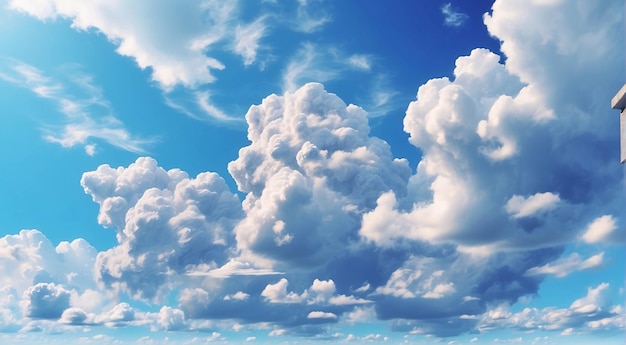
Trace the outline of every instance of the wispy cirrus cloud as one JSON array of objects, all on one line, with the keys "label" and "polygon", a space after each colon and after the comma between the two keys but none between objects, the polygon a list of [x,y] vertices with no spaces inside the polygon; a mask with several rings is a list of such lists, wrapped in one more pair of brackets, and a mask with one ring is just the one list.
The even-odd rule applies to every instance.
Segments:
[{"label": "wispy cirrus cloud", "polygon": [[467,14],[460,12],[453,8],[452,3],[445,3],[440,9],[444,17],[444,25],[452,27],[459,27],[463,25],[468,18]]},{"label": "wispy cirrus cloud", "polygon": [[[164,92],[166,103],[182,113],[197,119],[231,122],[234,117],[227,114],[215,104],[206,105],[206,97],[194,97],[201,88],[216,81],[215,72],[226,68],[225,64],[214,56],[213,52],[225,50],[241,56],[246,67],[254,63],[260,46],[259,41],[264,37],[267,26],[264,15],[248,23],[239,18],[241,4],[234,0],[223,1],[215,0],[202,1],[196,0],[176,4],[164,2],[157,5],[152,1],[138,1],[131,3],[116,1],[69,2],[64,0],[47,0],[34,2],[19,0],[10,0],[9,8],[29,14],[41,20],[61,18],[70,20],[72,27],[78,30],[97,30],[116,46],[118,54],[132,58],[140,68],[150,70],[152,79]],[[181,87],[190,94],[184,96],[195,100],[193,106],[174,101],[171,93]]]},{"label": "wispy cirrus cloud", "polygon": [[103,97],[102,92],[93,82],[91,77],[71,68],[67,69],[65,74],[68,82],[64,83],[50,77],[35,67],[20,61],[10,60],[4,72],[0,72],[0,79],[18,86],[28,89],[38,96],[52,101],[57,104],[58,111],[64,115],[64,120],[57,124],[42,119],[44,139],[50,142],[57,143],[66,148],[83,145],[86,153],[93,156],[98,150],[92,139],[97,139],[124,150],[137,153],[146,153],[146,147],[155,140],[149,139],[141,139],[132,135],[121,121],[113,115],[113,111],[108,101]]},{"label": "wispy cirrus cloud", "polygon": [[309,42],[304,42],[291,58],[283,71],[282,78],[282,88],[284,92],[292,92],[309,82],[323,83],[327,82],[347,79],[346,75],[352,75],[367,76],[367,80],[364,84],[367,95],[361,104],[368,112],[370,117],[385,115],[391,110],[400,106],[396,97],[398,93],[390,86],[389,77],[378,70],[375,57],[367,54],[350,54],[337,47],[321,45]]},{"label": "wispy cirrus cloud", "polygon": [[325,9],[322,5],[325,2],[322,0],[298,0],[298,6],[296,14],[296,18],[293,22],[293,26],[296,30],[308,33],[312,33],[322,29],[325,24],[332,21],[332,17]]}]

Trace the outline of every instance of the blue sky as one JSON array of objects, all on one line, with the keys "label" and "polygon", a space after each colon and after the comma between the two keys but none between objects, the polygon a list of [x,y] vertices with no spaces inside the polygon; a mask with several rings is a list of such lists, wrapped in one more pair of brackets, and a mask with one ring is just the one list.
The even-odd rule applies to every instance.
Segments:
[{"label": "blue sky", "polygon": [[468,344],[623,344],[625,327],[626,170],[619,163],[619,112],[610,109],[610,100],[626,80],[624,5],[620,0],[593,2],[584,0],[488,1],[326,1],[322,0],[196,1],[136,1],[2,0],[0,10],[0,172],[0,340],[3,344],[64,343],[119,344],[357,343]]}]

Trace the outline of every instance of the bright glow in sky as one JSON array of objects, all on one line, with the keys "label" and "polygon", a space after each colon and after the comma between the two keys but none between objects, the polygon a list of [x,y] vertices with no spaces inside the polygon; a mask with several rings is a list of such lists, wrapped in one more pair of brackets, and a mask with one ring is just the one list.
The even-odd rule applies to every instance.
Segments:
[{"label": "bright glow in sky", "polygon": [[610,109],[610,100],[626,80],[624,5],[622,0],[449,1],[209,0],[170,1],[164,0],[0,0],[0,192],[0,344],[197,344],[282,343],[539,344],[621,344],[625,341],[626,171],[619,163],[619,113]]}]

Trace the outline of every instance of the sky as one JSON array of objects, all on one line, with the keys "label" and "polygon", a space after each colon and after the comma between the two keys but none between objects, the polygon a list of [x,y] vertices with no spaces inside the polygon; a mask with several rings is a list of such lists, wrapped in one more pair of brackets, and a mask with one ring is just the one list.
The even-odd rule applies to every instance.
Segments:
[{"label": "sky", "polygon": [[626,168],[619,163],[619,111],[611,109],[610,100],[626,81],[626,6],[622,0],[443,1],[217,0],[168,1],[164,0],[0,0],[0,344],[270,344],[364,344],[624,344],[626,340]]}]

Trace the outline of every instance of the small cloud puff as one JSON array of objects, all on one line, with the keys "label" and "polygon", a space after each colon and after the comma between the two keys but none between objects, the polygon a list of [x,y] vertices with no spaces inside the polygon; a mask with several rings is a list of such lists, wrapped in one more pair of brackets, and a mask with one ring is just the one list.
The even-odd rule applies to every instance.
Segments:
[{"label": "small cloud puff", "polygon": [[40,283],[31,287],[23,293],[25,315],[31,318],[40,319],[56,319],[60,318],[66,309],[70,307],[70,293],[61,286],[51,283]]},{"label": "small cloud puff", "polygon": [[444,17],[444,25],[452,27],[459,27],[463,25],[468,18],[467,14],[460,12],[454,9],[451,3],[445,3],[440,9]]}]

